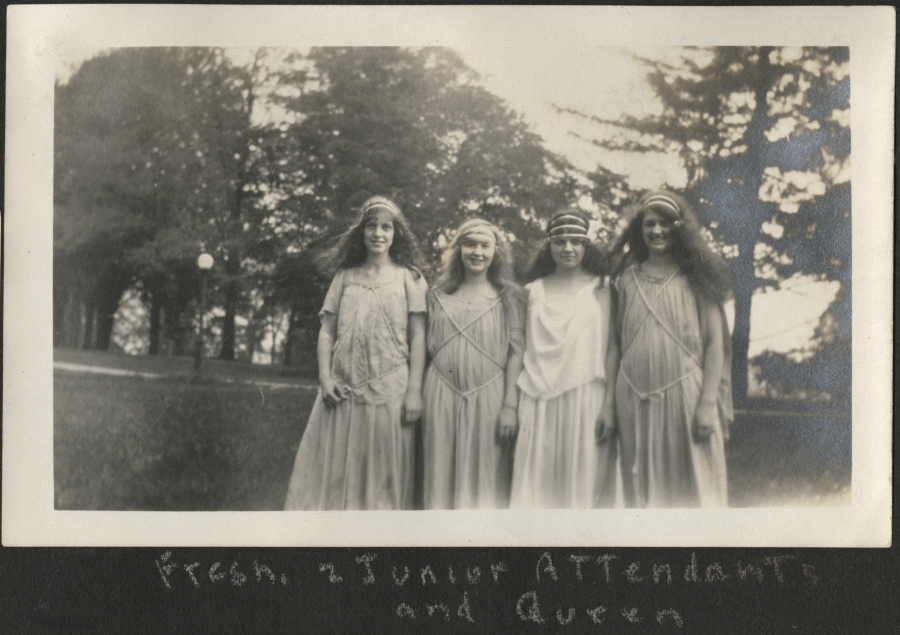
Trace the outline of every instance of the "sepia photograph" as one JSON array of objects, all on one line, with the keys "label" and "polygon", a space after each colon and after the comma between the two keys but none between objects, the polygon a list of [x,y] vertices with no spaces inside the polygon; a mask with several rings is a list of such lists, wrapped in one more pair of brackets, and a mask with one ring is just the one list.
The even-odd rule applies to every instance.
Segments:
[{"label": "sepia photograph", "polygon": [[[871,535],[890,536],[890,491],[866,486],[890,472],[890,278],[892,213],[888,164],[872,169],[871,131],[872,66],[856,31],[841,32],[833,11],[828,37],[799,40],[780,28],[748,38],[567,38],[561,26],[537,45],[524,46],[513,26],[484,39],[482,25],[465,37],[391,35],[340,38],[164,37],[156,41],[71,37],[41,63],[53,73],[41,92],[50,104],[41,192],[44,325],[40,347],[52,372],[41,425],[44,514],[130,528],[112,544],[144,544],[149,528],[179,512],[229,512],[184,515],[188,545],[216,518],[233,527],[242,512],[274,512],[266,538],[237,538],[250,544],[357,544],[365,536],[408,544],[537,544],[551,536],[579,543],[688,544],[701,518],[704,544],[749,545],[769,540],[745,525],[792,527],[772,538],[808,547],[878,540],[835,536],[844,518],[879,518]],[[535,11],[489,12],[527,20],[533,33]],[[822,534],[799,540],[805,524],[821,521]],[[437,14],[481,16],[477,9],[456,7]],[[648,23],[660,28],[670,13],[657,9]],[[4,428],[4,459],[18,438]],[[220,25],[232,34],[240,24],[231,13]],[[11,486],[4,460],[4,502]],[[358,524],[383,528],[364,535]]]}]

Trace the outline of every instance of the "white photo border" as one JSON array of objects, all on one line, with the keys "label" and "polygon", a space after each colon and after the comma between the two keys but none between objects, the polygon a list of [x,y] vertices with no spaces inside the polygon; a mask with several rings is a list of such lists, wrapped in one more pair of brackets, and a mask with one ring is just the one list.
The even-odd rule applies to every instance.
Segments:
[{"label": "white photo border", "polygon": [[[6,126],[2,540],[4,546],[529,546],[890,547],[892,507],[893,162],[895,19],[893,7],[375,7],[355,6],[256,7],[227,5],[37,5],[8,7]],[[853,328],[852,503],[842,507],[699,510],[646,510],[442,512],[115,512],[54,510],[52,325],[53,147],[54,76],[59,58],[72,49],[141,46],[237,46],[386,45],[473,46],[507,32],[524,46],[538,46],[552,37],[593,46],[746,45],[753,44],[850,46],[853,152],[853,305],[860,308]]]}]

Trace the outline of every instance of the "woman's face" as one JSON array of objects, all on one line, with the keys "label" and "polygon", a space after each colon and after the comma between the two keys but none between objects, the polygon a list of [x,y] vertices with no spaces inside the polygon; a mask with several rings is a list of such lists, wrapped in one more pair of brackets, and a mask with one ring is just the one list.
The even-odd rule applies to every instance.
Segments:
[{"label": "woman's face", "polygon": [[580,266],[584,257],[585,249],[585,242],[579,239],[565,238],[553,238],[550,240],[551,254],[558,268],[563,269],[574,269]]},{"label": "woman's face", "polygon": [[642,237],[650,252],[662,255],[670,251],[672,242],[671,233],[673,226],[672,221],[653,209],[650,209],[645,212],[642,224]]},{"label": "woman's face", "polygon": [[364,243],[368,253],[371,255],[378,255],[388,252],[392,244],[394,235],[394,225],[391,215],[386,211],[381,211],[369,219],[364,226]]},{"label": "woman's face", "polygon": [[460,254],[462,263],[465,271],[469,274],[479,274],[487,272],[492,263],[496,248],[495,242],[488,236],[481,234],[470,234],[462,239],[460,243]]}]

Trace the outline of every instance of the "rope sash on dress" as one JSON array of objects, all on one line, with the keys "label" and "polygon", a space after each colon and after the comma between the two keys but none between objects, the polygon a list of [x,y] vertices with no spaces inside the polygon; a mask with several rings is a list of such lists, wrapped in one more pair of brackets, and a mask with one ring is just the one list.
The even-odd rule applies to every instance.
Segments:
[{"label": "rope sash on dress", "polygon": [[[465,339],[479,352],[487,359],[497,365],[499,369],[498,373],[485,383],[465,391],[461,390],[449,379],[439,372],[433,363],[431,369],[438,378],[458,396],[456,407],[456,415],[454,421],[454,431],[458,434],[462,426],[464,410],[469,410],[472,406],[471,400],[472,396],[491,385],[504,375],[505,363],[497,360],[486,351],[464,331],[488,314],[501,302],[500,297],[474,318],[462,327],[456,322],[441,300],[439,294],[435,292],[434,297],[452,325],[456,330],[436,348],[434,354],[435,359],[445,345],[457,336],[461,336]],[[456,479],[458,483],[460,474],[456,474]],[[457,465],[458,470],[458,461],[454,461]]]},{"label": "rope sash on dress", "polygon": [[[669,283],[681,270],[674,271],[662,284],[650,302],[641,287],[633,267],[631,267],[634,282],[648,310],[636,327],[622,354],[622,360],[630,350],[638,332],[643,326],[647,318],[652,315],[665,332],[688,356],[696,365],[693,369],[666,385],[648,392],[643,392],[636,387],[625,371],[624,365],[620,366],[621,373],[627,384],[639,399],[635,413],[636,449],[634,462],[631,471],[635,479],[635,487],[639,506],[645,506],[650,494],[644,491],[646,486],[642,481],[644,456],[640,449],[642,445],[641,420],[641,408],[649,406],[650,401],[659,401],[663,399],[665,391],[673,387],[702,370],[702,364],[680,339],[676,336],[655,311],[654,307],[662,292]],[[652,462],[648,462],[648,466],[652,466]]]},{"label": "rope sash on dress", "polygon": [[503,299],[498,298],[480,314],[471,320],[465,326],[460,327],[447,310],[437,293],[433,295],[456,331],[442,342],[435,350],[434,357],[448,343],[455,337],[460,335],[469,341],[471,345],[488,359],[496,364],[501,368],[505,367],[505,363],[495,359],[487,352],[464,331],[467,329],[495,308]]}]

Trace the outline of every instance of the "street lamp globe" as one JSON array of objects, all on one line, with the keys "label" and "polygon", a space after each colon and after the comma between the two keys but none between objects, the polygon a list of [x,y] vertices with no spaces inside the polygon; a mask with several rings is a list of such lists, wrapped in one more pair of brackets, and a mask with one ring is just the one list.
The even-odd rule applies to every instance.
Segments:
[{"label": "street lamp globe", "polygon": [[213,256],[207,253],[202,253],[197,260],[197,264],[200,270],[206,271],[212,268],[214,263],[214,259]]}]

